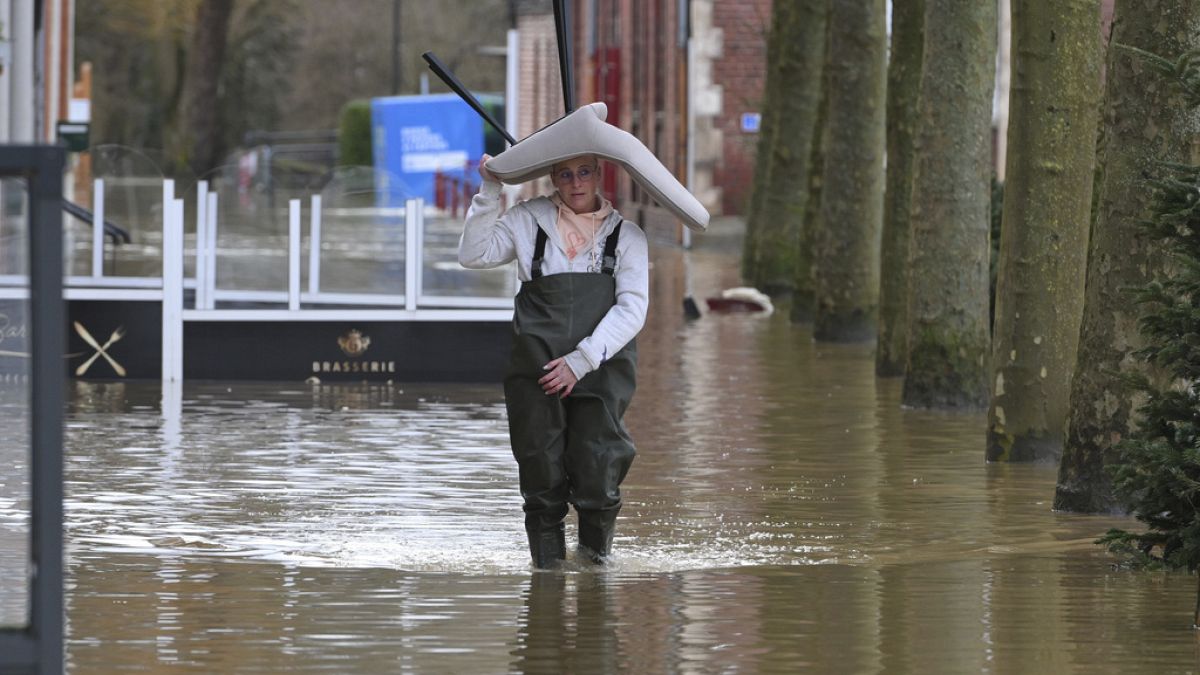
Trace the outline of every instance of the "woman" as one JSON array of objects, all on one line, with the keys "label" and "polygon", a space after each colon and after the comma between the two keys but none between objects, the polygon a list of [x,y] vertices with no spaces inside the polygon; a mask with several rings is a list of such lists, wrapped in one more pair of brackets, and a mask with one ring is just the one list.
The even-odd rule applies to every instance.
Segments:
[{"label": "woman", "polygon": [[643,326],[648,302],[648,258],[645,234],[634,224],[623,219],[599,193],[600,170],[596,156],[584,155],[555,164],[550,171],[555,194],[520,203],[501,215],[500,182],[487,169],[488,154],[480,162],[481,187],[469,210],[459,248],[460,264],[473,270],[495,267],[516,259],[522,286],[515,300],[512,353],[504,385],[512,448],[518,464],[530,550],[536,568],[554,567],[565,558],[564,519],[572,503],[579,516],[579,549],[591,562],[602,563],[610,552],[615,521],[621,506],[619,487],[636,453],[622,419],[635,389],[636,352],[634,338]]}]

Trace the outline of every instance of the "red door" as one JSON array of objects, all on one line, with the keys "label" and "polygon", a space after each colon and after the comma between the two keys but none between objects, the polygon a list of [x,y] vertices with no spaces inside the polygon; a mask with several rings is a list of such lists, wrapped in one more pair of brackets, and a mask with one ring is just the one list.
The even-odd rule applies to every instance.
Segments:
[{"label": "red door", "polygon": [[[593,101],[605,102],[608,109],[607,122],[619,127],[620,95],[620,50],[616,47],[601,47],[596,50]],[[603,172],[603,180],[602,191],[604,196],[615,203],[617,188],[617,176],[615,168],[611,163],[606,163]]]}]

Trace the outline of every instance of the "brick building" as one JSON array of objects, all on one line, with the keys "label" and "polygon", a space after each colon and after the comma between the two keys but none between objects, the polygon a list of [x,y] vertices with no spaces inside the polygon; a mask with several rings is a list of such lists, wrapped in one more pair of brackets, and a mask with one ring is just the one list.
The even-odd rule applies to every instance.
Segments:
[{"label": "brick building", "polygon": [[[756,135],[742,130],[742,114],[757,112],[764,80],[766,32],[769,22],[771,0],[584,0],[573,3],[572,23],[576,103],[603,101],[609,106],[608,121],[638,137],[715,215],[742,213],[752,177]],[[521,139],[564,113],[552,5],[546,0],[524,0],[516,5],[516,25],[519,35],[519,114],[515,135]],[[627,214],[658,238],[679,239],[682,230],[672,216],[658,206],[622,171],[606,171],[603,192]],[[527,189],[526,194],[549,191],[548,184]]]}]

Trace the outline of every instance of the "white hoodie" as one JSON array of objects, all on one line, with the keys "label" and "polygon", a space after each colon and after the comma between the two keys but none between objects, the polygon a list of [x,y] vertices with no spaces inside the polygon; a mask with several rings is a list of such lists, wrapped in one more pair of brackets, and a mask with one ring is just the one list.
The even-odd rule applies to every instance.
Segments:
[{"label": "white hoodie", "polygon": [[[535,224],[546,232],[549,244],[544,254],[542,271],[545,276],[570,272],[599,272],[605,239],[622,219],[614,209],[597,230],[590,253],[568,260],[556,224],[557,208],[548,198],[542,197],[520,203],[501,214],[500,183],[484,180],[469,209],[459,247],[459,261],[465,268],[482,269],[500,266],[516,259],[518,268],[518,278],[523,282],[532,280],[531,266],[536,240]],[[616,301],[591,335],[580,341],[575,350],[566,355],[566,363],[578,380],[596,368],[635,337],[644,324],[648,302],[648,250],[645,234],[633,223],[625,220],[618,241],[614,275],[616,284]]]}]

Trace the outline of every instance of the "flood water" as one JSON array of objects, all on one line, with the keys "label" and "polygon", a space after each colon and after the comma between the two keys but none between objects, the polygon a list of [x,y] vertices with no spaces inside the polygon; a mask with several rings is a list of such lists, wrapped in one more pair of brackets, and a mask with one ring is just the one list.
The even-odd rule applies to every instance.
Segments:
[{"label": "flood water", "polygon": [[[1197,634],[1190,626],[1195,580],[1184,574],[1127,572],[1091,541],[1112,525],[1133,526],[1132,520],[1052,513],[1055,466],[985,464],[983,416],[903,410],[899,381],[874,378],[872,345],[815,345],[809,328],[790,325],[786,317],[707,316],[685,323],[680,306],[690,274],[697,299],[737,283],[737,239],[719,234],[699,240],[694,252],[655,246],[651,317],[640,339],[640,386],[627,420],[640,453],[628,477],[612,565],[599,569],[571,561],[563,572],[531,572],[500,386],[191,383],[164,392],[157,383],[72,383],[67,422],[67,662],[71,672],[558,673],[562,672],[1155,673],[1200,671]],[[0,598],[12,598],[21,580],[0,578]],[[0,499],[0,526],[15,519],[13,502]]]}]

